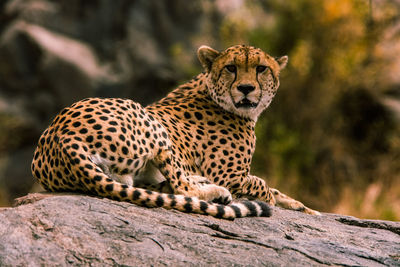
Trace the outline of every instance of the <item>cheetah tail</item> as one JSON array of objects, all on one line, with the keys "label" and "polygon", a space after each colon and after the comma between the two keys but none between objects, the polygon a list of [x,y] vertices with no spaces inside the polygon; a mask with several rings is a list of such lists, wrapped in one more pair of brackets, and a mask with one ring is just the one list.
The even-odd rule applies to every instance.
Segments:
[{"label": "cheetah tail", "polygon": [[267,217],[271,216],[271,209],[269,205],[264,202],[258,201],[247,201],[239,202],[228,205],[224,205],[208,202],[201,200],[196,197],[189,197],[182,195],[167,194],[129,186],[113,181],[109,182],[102,187],[105,189],[104,193],[100,193],[102,196],[117,200],[130,202],[141,206],[150,207],[162,207],[168,209],[175,209],[183,212],[210,215],[214,217],[231,220],[235,218],[255,216],[263,217]]}]

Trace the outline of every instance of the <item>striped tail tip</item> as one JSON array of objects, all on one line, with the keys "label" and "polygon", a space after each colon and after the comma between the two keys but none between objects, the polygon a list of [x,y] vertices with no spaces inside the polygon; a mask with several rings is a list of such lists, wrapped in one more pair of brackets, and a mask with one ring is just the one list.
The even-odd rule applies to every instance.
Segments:
[{"label": "striped tail tip", "polygon": [[235,206],[237,210],[238,208],[241,212],[236,212],[236,217],[269,217],[273,214],[272,213],[270,206],[265,202],[259,201],[244,201],[236,203],[235,203],[229,206]]}]

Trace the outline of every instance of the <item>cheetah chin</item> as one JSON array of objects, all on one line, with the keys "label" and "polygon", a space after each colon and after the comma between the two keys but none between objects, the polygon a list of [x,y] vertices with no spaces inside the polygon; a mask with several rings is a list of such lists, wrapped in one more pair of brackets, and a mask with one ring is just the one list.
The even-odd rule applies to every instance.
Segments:
[{"label": "cheetah chin", "polygon": [[234,106],[237,108],[252,109],[257,107],[259,103],[253,102],[246,98],[242,99],[241,101],[234,103]]}]

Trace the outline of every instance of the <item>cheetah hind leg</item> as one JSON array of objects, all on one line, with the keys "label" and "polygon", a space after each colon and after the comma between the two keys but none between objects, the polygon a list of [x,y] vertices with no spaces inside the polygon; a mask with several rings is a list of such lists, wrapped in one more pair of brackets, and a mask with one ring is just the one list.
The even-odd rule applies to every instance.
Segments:
[{"label": "cheetah hind leg", "polygon": [[169,183],[175,194],[180,194],[189,197],[195,197],[210,202],[220,203],[226,205],[232,202],[232,196],[228,189],[214,184],[210,184],[206,183],[206,178],[196,175],[185,175],[185,173],[175,161],[171,151],[166,149],[162,151],[153,159],[153,163]]},{"label": "cheetah hind leg", "polygon": [[[232,197],[230,193],[226,188],[218,186],[212,183],[205,177],[197,175],[190,175],[192,176],[186,177],[190,182],[192,186],[197,188],[199,193],[198,197],[204,200],[214,202],[214,203],[229,204],[232,202]],[[165,178],[160,171],[156,168],[152,162],[149,162],[144,169],[138,176],[134,178],[134,186],[162,193],[173,194],[174,191],[169,182]]]},{"label": "cheetah hind leg", "polygon": [[[226,205],[232,203],[232,196],[230,192],[226,188],[213,184],[206,178],[201,176],[193,175],[186,178],[191,181],[191,186],[197,188],[199,193],[195,195],[201,199],[215,203],[218,203]],[[175,193],[169,182],[166,179],[156,184],[148,184],[142,183],[135,186],[147,189],[153,191],[170,194],[174,194]]]},{"label": "cheetah hind leg", "polygon": [[174,192],[170,184],[161,173],[153,164],[152,162],[148,162],[145,166],[145,168],[141,171],[139,175],[134,178],[134,186],[162,193],[171,194],[175,193]]},{"label": "cheetah hind leg", "polygon": [[303,212],[307,214],[316,215],[321,215],[321,213],[315,210],[313,210],[307,207],[302,203],[282,193],[278,190],[273,188],[270,188],[271,193],[272,192],[276,202],[276,206],[284,208]]},{"label": "cheetah hind leg", "polygon": [[208,200],[215,203],[220,203],[226,205],[231,203],[233,199],[231,194],[228,189],[224,187],[216,185],[212,183],[205,177],[197,175],[192,175],[187,177],[189,180],[197,186],[204,196],[198,196],[202,199]]}]

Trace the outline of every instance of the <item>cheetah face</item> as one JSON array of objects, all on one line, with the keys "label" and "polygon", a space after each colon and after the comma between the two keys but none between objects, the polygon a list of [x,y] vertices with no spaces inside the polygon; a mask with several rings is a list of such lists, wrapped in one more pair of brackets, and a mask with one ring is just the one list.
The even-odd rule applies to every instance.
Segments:
[{"label": "cheetah face", "polygon": [[256,120],[263,110],[267,108],[271,102],[276,92],[279,85],[279,76],[280,70],[286,66],[288,60],[287,56],[275,59],[259,49],[249,46],[240,45],[231,47],[221,53],[207,46],[201,46],[198,51],[198,55],[199,59],[206,71],[207,75],[207,79],[206,83],[210,95],[216,103],[226,110],[232,112],[241,116]]}]

